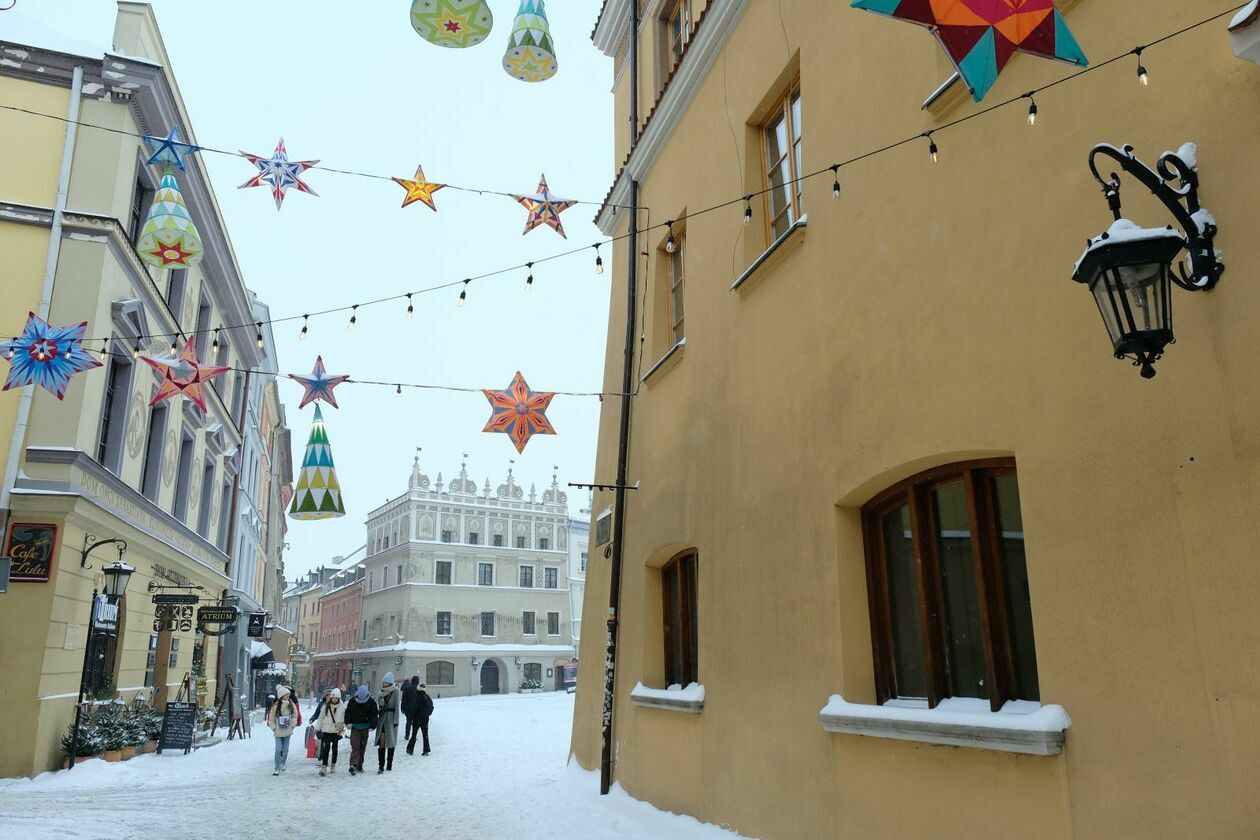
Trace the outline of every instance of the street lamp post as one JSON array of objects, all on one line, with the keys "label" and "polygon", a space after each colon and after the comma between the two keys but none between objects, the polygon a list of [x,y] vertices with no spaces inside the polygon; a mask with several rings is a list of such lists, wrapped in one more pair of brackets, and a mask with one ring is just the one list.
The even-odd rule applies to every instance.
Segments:
[{"label": "street lamp post", "polygon": [[70,754],[67,769],[72,769],[75,764],[82,713],[85,697],[87,678],[100,604],[116,605],[125,593],[130,577],[135,569],[120,560],[102,569],[105,579],[104,601],[99,600],[102,594],[94,587],[91,601],[89,623],[74,722],[72,732]]}]

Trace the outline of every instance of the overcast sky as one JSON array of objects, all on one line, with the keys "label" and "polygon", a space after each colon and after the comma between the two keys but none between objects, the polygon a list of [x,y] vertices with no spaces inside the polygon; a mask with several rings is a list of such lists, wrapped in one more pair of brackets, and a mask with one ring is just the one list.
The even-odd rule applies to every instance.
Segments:
[{"label": "overcast sky", "polygon": [[[557,196],[588,200],[602,199],[612,179],[611,63],[588,40],[599,5],[595,0],[554,1],[548,8],[560,68],[554,79],[533,86],[510,78],[500,65],[518,0],[489,0],[496,24],[487,41],[467,50],[442,49],[421,39],[410,26],[407,0],[348,3],[329,0],[152,0],[174,72],[199,143],[269,155],[282,135],[292,159],[319,159],[327,166],[409,178],[421,162],[429,180],[522,193],[533,192],[543,171]],[[244,278],[279,317],[395,294],[517,264],[597,241],[593,207],[579,205],[562,214],[568,241],[545,227],[522,237],[526,211],[510,199],[446,190],[436,194],[438,214],[418,203],[400,210],[404,190],[392,183],[311,170],[305,178],[320,197],[290,191],[279,213],[266,188],[237,190],[255,172],[245,159],[204,155]],[[610,278],[593,274],[593,251],[536,267],[533,293],[524,294],[525,271],[472,283],[465,309],[457,308],[457,289],[415,297],[416,319],[406,321],[404,303],[360,309],[353,333],[342,314],[312,319],[309,339],[298,341],[299,323],[276,326],[281,371],[308,373],[321,353],[330,371],[368,379],[504,389],[519,368],[534,390],[600,390]],[[365,514],[404,489],[417,445],[429,477],[456,475],[464,452],[478,484],[500,484],[513,458],[520,484],[545,489],[557,464],[561,482],[592,480],[599,401],[592,397],[556,397],[548,414],[559,435],[534,437],[519,457],[506,435],[480,433],[490,409],[481,394],[386,389],[348,384],[338,388],[339,410],[324,409],[348,513],[339,520],[289,523],[286,573],[289,579],[363,544]],[[15,11],[0,13],[0,37],[10,16],[20,15],[76,40],[110,45],[116,4],[109,0],[19,0]],[[313,409],[296,410],[301,386],[284,379],[279,386],[293,436],[295,467],[301,462]],[[585,492],[569,492],[572,512],[585,504]]]}]

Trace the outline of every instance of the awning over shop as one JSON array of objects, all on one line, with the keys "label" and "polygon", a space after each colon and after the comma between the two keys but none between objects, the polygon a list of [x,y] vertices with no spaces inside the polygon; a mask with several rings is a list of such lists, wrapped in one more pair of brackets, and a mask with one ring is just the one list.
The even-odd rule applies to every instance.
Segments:
[{"label": "awning over shop", "polygon": [[274,662],[274,655],[272,650],[266,643],[256,640],[252,640],[249,647],[251,660],[255,667],[260,667],[266,664]]}]

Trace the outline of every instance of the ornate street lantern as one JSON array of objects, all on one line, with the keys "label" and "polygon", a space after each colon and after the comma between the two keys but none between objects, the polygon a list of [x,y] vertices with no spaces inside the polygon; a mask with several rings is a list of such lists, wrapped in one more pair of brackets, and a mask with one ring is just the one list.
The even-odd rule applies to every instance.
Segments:
[{"label": "ornate street lantern", "polygon": [[102,569],[105,578],[104,589],[105,593],[112,602],[117,602],[125,593],[131,576],[136,569],[120,560]]},{"label": "ornate street lantern", "polygon": [[[1086,250],[1075,267],[1073,279],[1089,287],[1105,324],[1115,357],[1131,359],[1146,380],[1155,377],[1154,363],[1160,359],[1166,346],[1174,341],[1172,314],[1172,284],[1192,292],[1212,289],[1225,269],[1212,244],[1217,230],[1213,217],[1198,204],[1197,148],[1187,143],[1176,153],[1164,153],[1153,171],[1137,158],[1131,146],[1120,149],[1105,143],[1092,149],[1088,165],[1101,187],[1116,221],[1107,232],[1088,241]],[[1101,177],[1095,160],[1098,155],[1109,157],[1150,190],[1169,209],[1185,233],[1172,228],[1145,229],[1121,217],[1120,178],[1113,172],[1108,182]],[[1180,261],[1174,269],[1173,262],[1184,247],[1189,253],[1189,273]]]}]

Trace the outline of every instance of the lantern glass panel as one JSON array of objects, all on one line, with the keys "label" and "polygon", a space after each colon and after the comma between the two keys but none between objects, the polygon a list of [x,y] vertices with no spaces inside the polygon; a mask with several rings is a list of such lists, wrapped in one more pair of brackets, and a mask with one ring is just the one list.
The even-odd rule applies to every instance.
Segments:
[{"label": "lantern glass panel", "polygon": [[103,570],[105,581],[104,587],[106,595],[112,600],[118,600],[125,592],[131,575],[135,569],[122,562],[117,562],[109,566],[106,566]]},{"label": "lantern glass panel", "polygon": [[1092,290],[1117,356],[1137,352],[1160,352],[1172,338],[1171,303],[1171,288],[1166,263],[1146,262],[1137,264],[1117,266],[1100,271],[1092,285]]}]

